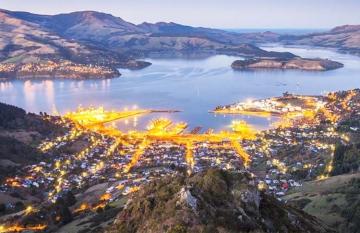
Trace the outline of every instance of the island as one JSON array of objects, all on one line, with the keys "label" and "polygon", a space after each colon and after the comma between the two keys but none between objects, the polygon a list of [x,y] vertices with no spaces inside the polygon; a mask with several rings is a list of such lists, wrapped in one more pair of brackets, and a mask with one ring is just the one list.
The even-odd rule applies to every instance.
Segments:
[{"label": "island", "polygon": [[341,63],[327,59],[313,58],[315,59],[296,57],[289,59],[272,59],[266,58],[238,60],[234,61],[231,66],[235,70],[259,69],[294,69],[310,71],[324,71],[337,69],[345,66]]},{"label": "island", "polygon": [[126,62],[119,68],[123,68],[121,67],[131,70],[138,70],[143,69],[153,64],[151,63],[146,61],[134,60],[130,60]]}]

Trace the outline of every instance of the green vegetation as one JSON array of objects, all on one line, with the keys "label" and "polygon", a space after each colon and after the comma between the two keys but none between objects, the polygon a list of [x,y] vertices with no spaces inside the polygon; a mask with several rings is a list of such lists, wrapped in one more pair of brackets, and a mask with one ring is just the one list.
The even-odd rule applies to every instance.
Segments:
[{"label": "green vegetation", "polygon": [[0,132],[4,130],[10,131],[12,130],[16,130],[35,131],[42,135],[47,136],[61,130],[61,127],[59,127],[43,117],[48,115],[45,113],[41,113],[38,115],[31,113],[26,113],[26,111],[22,109],[8,104],[0,103]]},{"label": "green vegetation", "polygon": [[5,128],[12,128],[16,127],[18,121],[25,118],[26,113],[25,110],[22,109],[11,105],[0,103],[0,127]]},{"label": "green vegetation", "polygon": [[338,143],[335,148],[334,158],[333,163],[333,170],[331,174],[332,176],[350,173],[358,172],[360,167],[360,135],[358,131],[360,124],[360,120],[358,116],[352,117],[339,123],[337,130],[338,132],[343,133],[349,136],[350,140],[347,144]]},{"label": "green vegetation", "polygon": [[172,229],[171,229],[167,232],[169,233],[187,233],[187,228],[185,226],[179,225],[174,226]]},{"label": "green vegetation", "polygon": [[46,158],[45,155],[35,149],[24,143],[10,137],[0,136],[0,181],[9,176],[13,173],[17,171],[17,166],[31,164],[31,163],[40,162],[41,160]]},{"label": "green vegetation", "polygon": [[304,183],[303,187],[293,190],[292,193],[285,197],[289,204],[303,210],[309,214],[319,218],[331,227],[342,233],[354,233],[358,232],[360,220],[360,173],[355,174],[350,174],[334,176],[325,180],[308,182]]},{"label": "green vegetation", "polygon": [[42,161],[48,157],[36,149],[38,142],[46,137],[63,131],[62,127],[58,126],[47,120],[42,116],[29,113],[20,108],[6,104],[0,103],[0,180],[11,175],[18,170],[18,166],[27,165]]},{"label": "green vegetation", "polygon": [[360,143],[357,144],[345,145],[338,144],[335,149],[333,165],[334,168],[331,175],[338,175],[352,172],[356,172],[359,170],[360,164]]}]

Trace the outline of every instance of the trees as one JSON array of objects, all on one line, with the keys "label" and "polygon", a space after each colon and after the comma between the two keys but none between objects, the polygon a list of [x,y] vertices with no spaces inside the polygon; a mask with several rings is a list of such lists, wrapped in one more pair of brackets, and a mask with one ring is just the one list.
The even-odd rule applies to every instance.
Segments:
[{"label": "trees", "polygon": [[2,213],[6,211],[6,205],[3,203],[1,203],[0,206],[0,213]]},{"label": "trees", "polygon": [[63,198],[59,197],[61,198],[58,198],[52,208],[53,208],[52,218],[55,223],[60,223],[65,224],[71,222],[73,218],[72,214],[65,202]]},{"label": "trees", "polygon": [[66,206],[71,206],[75,204],[76,203],[76,199],[74,195],[71,191],[67,191],[63,196],[64,202]]},{"label": "trees", "polygon": [[13,127],[14,121],[16,121],[18,119],[22,119],[24,118],[26,114],[25,110],[22,109],[14,106],[2,103],[0,103],[0,127],[6,128]]},{"label": "trees", "polygon": [[359,169],[360,165],[360,144],[345,145],[337,144],[335,148],[333,164],[334,169],[333,170],[331,174],[332,175],[338,175],[351,172],[356,171]]}]

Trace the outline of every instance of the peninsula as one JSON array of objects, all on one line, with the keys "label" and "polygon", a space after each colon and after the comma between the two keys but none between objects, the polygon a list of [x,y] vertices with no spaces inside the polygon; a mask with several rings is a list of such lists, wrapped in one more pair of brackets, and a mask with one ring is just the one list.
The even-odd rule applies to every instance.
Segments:
[{"label": "peninsula", "polygon": [[208,56],[219,54],[233,55],[251,58],[272,58],[291,59],[296,55],[286,52],[273,52],[264,50],[250,43],[246,42],[240,34],[216,29],[193,27],[172,23],[144,23],[137,25],[133,24],[113,15],[92,11],[85,11],[54,15],[42,15],[25,12],[8,11],[0,9],[0,78],[4,79],[17,78],[87,78],[111,78],[121,76],[117,68],[132,69],[143,69],[152,63],[137,60],[147,57],[195,55]]},{"label": "peninsula", "polygon": [[0,64],[0,79],[10,79],[15,77],[19,79],[44,78],[60,78],[77,79],[112,78],[119,77],[121,74],[117,69],[109,67],[104,66],[80,64],[76,64],[68,61],[55,62],[51,61],[39,63],[34,63],[16,64],[10,63]]}]

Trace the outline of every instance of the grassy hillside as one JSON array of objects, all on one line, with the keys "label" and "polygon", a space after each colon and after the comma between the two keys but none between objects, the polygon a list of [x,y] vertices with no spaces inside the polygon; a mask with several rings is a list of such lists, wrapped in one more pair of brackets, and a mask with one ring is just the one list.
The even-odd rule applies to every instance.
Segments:
[{"label": "grassy hillside", "polygon": [[44,138],[62,131],[63,129],[47,120],[45,120],[42,116],[34,114],[26,113],[23,109],[13,106],[1,103],[0,104],[0,179],[10,175],[13,172],[17,171],[17,167],[38,162],[46,158],[45,155],[36,149],[37,144]]},{"label": "grassy hillside", "polygon": [[360,232],[360,173],[355,174],[348,174],[331,177],[325,180],[314,181],[305,183],[304,186],[294,190],[290,194],[285,197],[289,204],[301,209],[310,214],[320,219],[328,225],[336,229],[340,232],[347,233],[351,233]]}]

